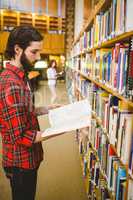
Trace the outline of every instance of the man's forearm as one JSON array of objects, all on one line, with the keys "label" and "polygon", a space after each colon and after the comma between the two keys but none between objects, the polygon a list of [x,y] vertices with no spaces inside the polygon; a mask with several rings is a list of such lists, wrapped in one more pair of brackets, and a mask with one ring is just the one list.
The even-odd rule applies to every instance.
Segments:
[{"label": "man's forearm", "polygon": [[39,115],[37,116],[42,115],[48,114],[49,109],[47,108],[49,107],[39,107],[35,109],[36,115]]},{"label": "man's forearm", "polygon": [[56,137],[60,135],[63,135],[65,132],[55,134],[47,135],[45,137],[45,134],[42,138],[42,134],[43,132],[42,131],[38,131],[36,135],[36,137],[34,143],[36,143],[44,141],[54,137]]},{"label": "man's forearm", "polygon": [[39,116],[39,115],[43,115],[48,114],[49,110],[54,109],[62,106],[59,104],[55,104],[53,105],[49,105],[45,107],[39,107],[35,109],[36,114]]}]

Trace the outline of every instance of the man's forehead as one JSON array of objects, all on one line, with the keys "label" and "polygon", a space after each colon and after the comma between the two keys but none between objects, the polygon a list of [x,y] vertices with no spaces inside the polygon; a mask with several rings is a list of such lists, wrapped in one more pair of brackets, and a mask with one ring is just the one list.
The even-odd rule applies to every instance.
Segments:
[{"label": "man's forehead", "polygon": [[34,49],[38,49],[42,48],[42,41],[32,41],[29,46],[30,48]]}]

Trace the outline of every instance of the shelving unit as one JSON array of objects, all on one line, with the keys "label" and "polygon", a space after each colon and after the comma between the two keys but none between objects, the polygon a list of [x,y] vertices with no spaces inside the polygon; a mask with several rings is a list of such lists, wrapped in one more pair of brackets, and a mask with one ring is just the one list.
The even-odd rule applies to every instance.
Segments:
[{"label": "shelving unit", "polygon": [[[7,11],[2,12],[1,10],[1,16],[2,14],[1,20],[2,24],[1,22],[1,27],[3,24],[3,29],[6,30],[11,30],[9,29],[15,26],[17,26],[17,12],[14,12],[6,10]],[[10,19],[9,17],[10,15]]]},{"label": "shelving unit", "polygon": [[[84,98],[88,98],[92,107],[92,121],[87,134],[85,134],[87,138],[87,142],[84,143],[79,133],[79,147],[81,151],[83,171],[88,180],[87,189],[88,198],[102,200],[106,199],[121,200],[128,200],[133,198],[133,193],[131,189],[133,186],[133,166],[131,162],[133,163],[133,117],[133,66],[133,38],[133,24],[131,24],[132,28],[128,29],[127,25],[128,15],[131,10],[126,11],[128,2],[133,6],[130,1],[126,0],[126,1],[121,0],[117,1],[111,0],[100,0],[93,8],[89,10],[90,14],[89,18],[82,28],[81,31],[75,40],[72,47],[71,56],[68,61],[70,67],[72,68],[75,75],[74,81],[75,94],[78,101]],[[101,187],[101,175],[105,181],[105,182]],[[80,131],[84,136],[84,130],[80,130]],[[91,0],[89,2],[91,6]],[[91,194],[95,193],[94,196]]]},{"label": "shelving unit", "polygon": [[49,30],[51,30],[49,31],[58,30],[58,18],[56,17],[49,17]]},{"label": "shelving unit", "polygon": [[47,24],[47,17],[45,16],[38,16],[40,15],[36,16],[35,21],[35,26],[39,31],[43,32],[47,32],[48,29]]},{"label": "shelving unit", "polygon": [[65,18],[61,18],[61,31],[62,29],[64,33],[65,31]]},{"label": "shelving unit", "polygon": [[44,33],[48,33],[50,31],[54,31],[59,32],[57,31],[65,32],[65,18],[50,16],[43,15],[39,15],[35,13],[31,13],[15,11],[11,10],[1,9],[0,14],[0,30],[3,31],[9,31],[15,27],[21,25],[31,25],[37,28],[40,32]]},{"label": "shelving unit", "polygon": [[32,14],[30,13],[26,14],[28,13],[20,13],[20,26],[23,25],[21,26],[26,25],[32,25]]}]

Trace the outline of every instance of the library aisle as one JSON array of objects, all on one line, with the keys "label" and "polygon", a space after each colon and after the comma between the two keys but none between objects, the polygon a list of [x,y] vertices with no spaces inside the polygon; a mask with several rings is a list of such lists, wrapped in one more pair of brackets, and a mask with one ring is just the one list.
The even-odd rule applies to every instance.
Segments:
[{"label": "library aisle", "polygon": [[[67,133],[67,134],[51,139],[47,141],[43,142],[44,156],[44,160],[41,164],[39,171],[37,190],[36,196],[36,200],[87,200],[82,174],[80,162],[78,146],[75,138],[75,134],[71,133]],[[49,103],[49,90],[46,81],[44,84],[42,81],[40,88],[36,93],[36,102],[37,106],[42,106]],[[11,200],[9,183],[5,177],[2,169],[0,164],[0,200]],[[63,104],[67,103],[67,97],[65,85],[64,83],[58,83],[57,88],[57,92],[59,99],[59,103]],[[39,120],[41,129],[44,130],[48,125],[48,118],[43,116],[39,118]],[[1,164],[1,144],[0,146],[0,162]]]}]

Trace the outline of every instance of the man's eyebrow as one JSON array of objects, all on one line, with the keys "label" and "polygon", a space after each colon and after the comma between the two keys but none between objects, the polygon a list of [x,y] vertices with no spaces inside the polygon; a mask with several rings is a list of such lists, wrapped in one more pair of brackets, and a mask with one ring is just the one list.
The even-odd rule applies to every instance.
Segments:
[{"label": "man's eyebrow", "polygon": [[41,49],[37,48],[39,49],[31,49],[31,51],[39,51]]}]

